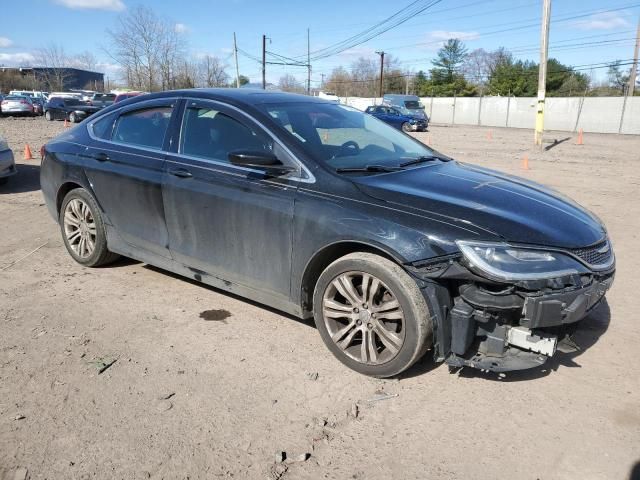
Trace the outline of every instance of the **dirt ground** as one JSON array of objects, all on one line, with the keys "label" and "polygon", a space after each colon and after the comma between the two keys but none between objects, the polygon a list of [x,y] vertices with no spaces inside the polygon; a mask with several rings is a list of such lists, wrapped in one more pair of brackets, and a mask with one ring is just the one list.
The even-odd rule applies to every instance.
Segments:
[{"label": "dirt ground", "polygon": [[[546,137],[560,141],[544,153],[532,147],[532,131],[438,126],[416,136],[453,157],[546,183],[596,212],[608,225],[617,256],[618,276],[606,302],[585,320],[577,336],[582,352],[557,356],[541,369],[499,376],[466,369],[452,375],[445,366],[434,364],[428,355],[399,379],[377,381],[344,368],[326,349],[313,325],[138,262],[124,260],[108,268],[88,269],[75,264],[66,252],[57,227],[46,211],[39,187],[39,161],[21,161],[25,142],[37,156],[40,145],[64,129],[63,125],[38,119],[0,119],[0,129],[19,159],[19,174],[0,190],[0,479],[198,479],[202,478],[275,479],[628,479],[640,456],[640,336],[636,269],[640,267],[640,137],[587,134],[581,147],[573,134],[553,133]],[[286,452],[287,462],[277,464],[278,452]],[[530,170],[521,169],[523,156],[528,155]]]}]

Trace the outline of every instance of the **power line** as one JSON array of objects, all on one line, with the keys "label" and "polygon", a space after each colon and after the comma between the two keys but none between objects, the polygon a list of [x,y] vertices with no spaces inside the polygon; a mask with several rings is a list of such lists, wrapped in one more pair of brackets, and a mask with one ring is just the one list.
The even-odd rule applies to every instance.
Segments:
[{"label": "power line", "polygon": [[406,22],[418,14],[441,2],[443,0],[430,0],[426,5],[420,6],[421,0],[416,0],[384,20],[355,35],[327,47],[312,52],[311,60],[318,60],[332,56],[364,43]]}]

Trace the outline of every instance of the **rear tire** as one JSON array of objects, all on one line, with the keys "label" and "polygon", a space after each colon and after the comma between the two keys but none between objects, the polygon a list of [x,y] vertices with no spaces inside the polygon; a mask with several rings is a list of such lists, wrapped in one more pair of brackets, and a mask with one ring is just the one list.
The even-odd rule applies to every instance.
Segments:
[{"label": "rear tire", "polygon": [[407,369],[423,356],[432,343],[432,318],[425,300],[415,281],[399,265],[384,257],[370,253],[359,252],[347,255],[331,263],[319,277],[314,292],[314,320],[322,339],[334,356],[351,369],[363,374],[381,378],[397,375]]},{"label": "rear tire", "polygon": [[77,123],[78,121],[78,119],[75,113],[73,112],[72,111],[69,115],[69,121],[72,123]]},{"label": "rear tire", "polygon": [[45,117],[47,121],[53,121],[53,114],[52,116],[51,111],[46,111],[45,113]]},{"label": "rear tire", "polygon": [[98,267],[115,261],[120,256],[108,250],[106,232],[101,212],[96,202],[89,192],[81,187],[68,192],[63,201],[59,214],[59,222],[65,247],[73,259],[82,265],[89,267]]}]

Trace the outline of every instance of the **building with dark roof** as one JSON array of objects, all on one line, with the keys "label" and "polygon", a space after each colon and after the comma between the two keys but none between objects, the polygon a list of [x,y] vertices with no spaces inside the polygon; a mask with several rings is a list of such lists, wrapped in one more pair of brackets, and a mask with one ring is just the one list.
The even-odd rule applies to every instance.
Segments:
[{"label": "building with dark roof", "polygon": [[76,89],[103,90],[104,86],[104,74],[102,73],[72,67],[58,69],[45,67],[0,67],[0,72],[4,72],[15,75],[18,74],[26,79],[30,77],[33,81],[33,88],[39,88],[45,90],[65,90]]}]

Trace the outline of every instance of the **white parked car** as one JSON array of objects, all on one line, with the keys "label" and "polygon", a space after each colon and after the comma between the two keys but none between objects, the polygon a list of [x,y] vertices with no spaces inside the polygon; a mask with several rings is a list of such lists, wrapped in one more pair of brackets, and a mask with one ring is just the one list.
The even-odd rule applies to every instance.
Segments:
[{"label": "white parked car", "polygon": [[9,177],[17,173],[17,171],[12,150],[9,147],[7,142],[4,138],[0,136],[0,186],[6,183]]}]

